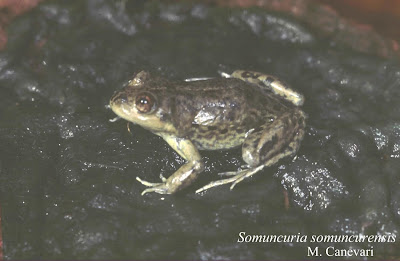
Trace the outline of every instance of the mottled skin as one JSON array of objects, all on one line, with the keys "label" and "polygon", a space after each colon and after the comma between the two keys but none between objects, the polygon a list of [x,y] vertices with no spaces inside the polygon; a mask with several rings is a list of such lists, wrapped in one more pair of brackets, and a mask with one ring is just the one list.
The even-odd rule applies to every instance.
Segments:
[{"label": "mottled skin", "polygon": [[160,136],[188,162],[167,179],[161,176],[162,183],[150,183],[137,178],[142,184],[150,187],[141,193],[154,192],[162,194],[171,194],[191,184],[204,169],[204,164],[198,150],[212,150],[229,149],[242,145],[242,156],[247,165],[245,169],[240,169],[236,172],[221,173],[232,177],[213,182],[195,192],[200,192],[209,188],[223,184],[232,183],[231,189],[239,182],[264,168],[277,162],[282,158],[295,154],[304,135],[305,119],[305,114],[298,106],[302,105],[304,98],[274,77],[255,72],[241,71],[235,71],[230,78],[218,78],[188,82],[173,82],[152,76],[148,73],[142,71],[135,76],[126,87],[114,94],[110,101],[110,106],[117,115],[129,121],[139,125]]}]

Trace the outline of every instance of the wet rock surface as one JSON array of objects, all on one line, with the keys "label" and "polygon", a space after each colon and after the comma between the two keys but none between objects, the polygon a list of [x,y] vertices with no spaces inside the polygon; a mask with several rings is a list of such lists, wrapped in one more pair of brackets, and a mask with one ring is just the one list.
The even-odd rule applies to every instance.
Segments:
[{"label": "wet rock surface", "polygon": [[[400,140],[400,67],[398,62],[335,47],[335,42],[321,38],[310,28],[285,15],[268,12],[259,8],[241,9],[218,8],[199,4],[171,4],[143,1],[52,1],[43,4],[10,24],[8,47],[0,55],[0,189],[5,259],[293,259],[306,257],[308,243],[237,243],[239,233],[275,235],[374,235],[399,236],[400,212],[399,174]],[[135,180],[136,176],[158,183],[160,173],[169,177],[184,161],[160,138],[139,127],[130,125],[131,132],[127,132],[126,121],[108,122],[114,115],[106,106],[111,95],[134,73],[144,69],[174,79],[210,76],[217,76],[217,71],[231,72],[236,69],[248,69],[276,75],[305,95],[304,111],[308,114],[306,136],[296,158],[284,160],[230,190],[227,186],[212,189],[201,195],[193,194],[196,188],[218,178],[217,173],[237,169],[242,163],[240,150],[202,153],[207,169],[195,184],[177,195],[167,196],[152,194],[140,196],[143,186]],[[395,243],[316,243],[311,246],[369,249],[374,246],[375,257],[388,258],[400,255],[397,237]],[[289,200],[289,209],[285,209],[285,189]]]}]

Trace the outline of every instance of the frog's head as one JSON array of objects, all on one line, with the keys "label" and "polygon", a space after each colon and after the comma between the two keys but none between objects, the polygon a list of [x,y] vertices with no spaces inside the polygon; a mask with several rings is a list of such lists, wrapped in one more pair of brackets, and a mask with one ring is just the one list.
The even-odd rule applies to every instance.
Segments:
[{"label": "frog's head", "polygon": [[167,120],[166,113],[161,107],[156,92],[146,84],[150,81],[150,74],[147,72],[141,71],[122,89],[114,93],[114,94],[110,100],[110,107],[119,117],[139,125],[154,132],[172,132],[176,131],[172,124]]}]

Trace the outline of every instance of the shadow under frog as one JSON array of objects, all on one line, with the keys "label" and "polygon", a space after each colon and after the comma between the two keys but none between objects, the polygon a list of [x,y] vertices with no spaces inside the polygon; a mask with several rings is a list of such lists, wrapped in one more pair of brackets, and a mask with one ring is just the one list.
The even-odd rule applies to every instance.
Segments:
[{"label": "shadow under frog", "polygon": [[196,191],[198,193],[216,186],[231,183],[231,190],[238,183],[263,169],[276,163],[282,158],[294,155],[297,151],[304,135],[305,121],[306,115],[300,108],[304,101],[303,96],[292,90],[285,84],[273,76],[255,72],[237,70],[226,78],[203,79],[189,82],[173,82],[159,77],[155,77],[144,71],[138,73],[124,88],[113,95],[110,101],[110,107],[119,117],[138,125],[162,137],[183,159],[187,162],[168,178],[161,177],[161,183],[151,183],[138,178],[136,179],[148,188],[141,193],[156,192],[162,194],[172,194],[190,185],[204,169],[204,164],[198,150],[214,150],[229,149],[242,145],[242,156],[247,165],[237,171],[220,173],[228,177],[212,182]]}]

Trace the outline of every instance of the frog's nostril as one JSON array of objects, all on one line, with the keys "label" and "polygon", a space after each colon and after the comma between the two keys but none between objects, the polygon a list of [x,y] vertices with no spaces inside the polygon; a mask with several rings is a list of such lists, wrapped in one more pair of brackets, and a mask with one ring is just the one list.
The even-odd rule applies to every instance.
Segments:
[{"label": "frog's nostril", "polygon": [[115,94],[114,95],[111,99],[111,102],[114,103],[121,103],[119,104],[126,103],[127,101],[127,95],[123,92],[119,92]]}]

